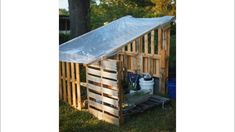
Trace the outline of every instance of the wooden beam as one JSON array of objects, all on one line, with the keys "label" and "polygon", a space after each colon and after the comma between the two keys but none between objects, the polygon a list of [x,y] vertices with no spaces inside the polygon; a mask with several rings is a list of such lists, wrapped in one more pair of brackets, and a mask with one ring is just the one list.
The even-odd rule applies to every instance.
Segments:
[{"label": "wooden beam", "polygon": [[76,107],[77,105],[76,100],[77,102],[76,98],[76,94],[75,83],[75,74],[74,67],[75,69],[74,65],[75,64],[71,62],[71,67],[72,81],[72,96],[73,102],[73,106]]},{"label": "wooden beam", "polygon": [[148,34],[145,34],[144,37],[144,47],[145,45],[144,52],[146,54],[148,54]]},{"label": "wooden beam", "polygon": [[66,95],[67,92],[66,87],[66,83],[65,76],[66,78],[65,73],[65,62],[61,62],[62,64],[62,72],[63,80],[62,78],[63,84],[63,99],[66,103],[67,99],[67,93]]},{"label": "wooden beam", "polygon": [[[72,105],[71,96],[71,90],[70,85],[70,81],[67,81],[67,90],[68,94],[67,92],[68,96],[68,102],[71,106]],[[69,62],[66,62],[66,67],[67,73],[66,71],[67,75],[67,79],[70,80],[70,67]]]},{"label": "wooden beam", "polygon": [[128,43],[127,46],[127,52],[131,52],[131,43]]},{"label": "wooden beam", "polygon": [[77,86],[77,90],[76,88],[77,92],[77,109],[80,110],[82,109],[82,104],[81,99],[82,101],[81,96],[80,81],[80,74],[79,63],[77,63],[75,64],[76,70],[76,74]]},{"label": "wooden beam", "polygon": [[63,98],[62,89],[62,84],[61,79],[62,81],[61,76],[61,62],[59,62],[59,98],[62,99]]},{"label": "wooden beam", "polygon": [[159,55],[162,48],[162,29],[160,27],[158,30],[158,53]]},{"label": "wooden beam", "polygon": [[132,43],[132,50],[135,54],[136,50],[136,41],[135,39]]},{"label": "wooden beam", "polygon": [[154,55],[155,48],[154,43],[154,31],[155,30],[151,31],[151,55]]}]

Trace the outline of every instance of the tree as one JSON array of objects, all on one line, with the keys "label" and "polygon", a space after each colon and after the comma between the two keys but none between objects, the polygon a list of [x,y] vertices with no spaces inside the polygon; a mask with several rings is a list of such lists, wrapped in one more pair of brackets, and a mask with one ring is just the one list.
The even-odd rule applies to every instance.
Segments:
[{"label": "tree", "polygon": [[69,12],[65,9],[59,9],[59,15],[65,16],[69,16]]},{"label": "tree", "polygon": [[89,25],[90,19],[89,15],[90,5],[90,0],[68,0],[69,7],[70,21],[70,34],[71,38],[74,38],[85,33],[89,31]]},{"label": "tree", "polygon": [[167,15],[171,15],[175,16],[176,14],[176,0],[152,0],[152,4],[153,3],[156,5],[152,7],[152,12],[153,10],[154,15],[159,16]]}]

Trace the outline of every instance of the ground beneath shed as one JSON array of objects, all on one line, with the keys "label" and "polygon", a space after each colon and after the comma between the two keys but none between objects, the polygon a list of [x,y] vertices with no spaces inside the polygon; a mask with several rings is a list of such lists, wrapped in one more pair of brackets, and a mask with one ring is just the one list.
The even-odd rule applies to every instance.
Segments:
[{"label": "ground beneath shed", "polygon": [[144,112],[134,116],[132,116],[127,120],[123,126],[119,127],[110,124],[103,121],[101,121],[94,117],[89,113],[85,111],[79,111],[62,102],[60,102],[59,107],[59,126],[60,132],[93,132],[91,131],[100,132],[113,132],[117,131],[130,132],[141,132],[145,131],[158,132],[175,132],[176,130],[176,104],[174,100],[169,103],[165,105],[164,109],[163,110],[161,106],[158,106]]}]

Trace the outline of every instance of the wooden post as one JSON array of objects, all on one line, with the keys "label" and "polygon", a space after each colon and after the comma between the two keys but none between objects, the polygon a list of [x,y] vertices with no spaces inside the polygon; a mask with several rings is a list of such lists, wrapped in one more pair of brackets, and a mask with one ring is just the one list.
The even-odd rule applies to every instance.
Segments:
[{"label": "wooden post", "polygon": [[162,47],[162,31],[161,30],[163,29],[159,28],[158,31],[158,53],[159,55]]},{"label": "wooden post", "polygon": [[61,79],[61,62],[59,62],[59,99],[62,99],[63,98],[62,89],[62,85],[61,82],[62,84]]},{"label": "wooden post", "polygon": [[79,63],[74,64],[77,66],[75,66],[76,68],[76,73],[77,87],[77,109],[80,110],[81,110],[82,106],[81,97],[81,93],[80,89],[81,91],[80,86],[80,74]]},{"label": "wooden post", "polygon": [[66,95],[67,91],[66,88],[66,84],[65,77],[66,79],[65,70],[65,62],[62,62],[62,75],[63,79],[62,77],[63,83],[63,99],[66,103],[67,99],[67,93]]},{"label": "wooden post", "polygon": [[131,44],[130,42],[127,46],[127,52],[131,52]]},{"label": "wooden post", "polygon": [[135,39],[132,43],[132,52],[136,53],[136,42]]},{"label": "wooden post", "polygon": [[[99,66],[100,64],[100,74],[101,82],[100,80],[101,86],[101,96],[104,97],[103,92],[103,74],[102,74],[104,70],[103,67],[104,67],[103,62],[104,61],[100,61]],[[101,108],[103,115],[104,113],[104,107],[103,109],[104,104],[103,100],[101,100],[102,103]],[[129,49],[128,50],[129,52]],[[100,100],[99,99],[99,101],[100,101]]]},{"label": "wooden post", "polygon": [[138,64],[137,68],[138,70],[137,71],[141,73],[143,72],[143,62],[142,49],[142,41],[143,37],[141,37],[137,40],[139,41],[138,45],[139,43],[138,48],[139,46],[137,57],[137,66]]},{"label": "wooden post", "polygon": [[155,30],[151,31],[151,55],[154,55],[155,48],[154,43],[154,31]]},{"label": "wooden post", "polygon": [[144,47],[144,53],[147,54],[148,54],[148,34],[145,34],[144,37],[144,45],[145,49]]},{"label": "wooden post", "polygon": [[118,73],[117,71],[118,76],[117,74],[118,82],[118,87],[119,93],[118,91],[119,105],[119,125],[123,124],[124,123],[124,119],[123,114],[122,104],[124,100],[123,85],[122,87],[123,77],[123,66],[121,61],[118,61],[117,64],[117,69]]},{"label": "wooden post", "polygon": [[74,63],[71,62],[71,67],[72,81],[72,95],[73,103],[73,107],[77,108],[76,107],[76,95],[75,82],[75,76],[74,67]]},{"label": "wooden post", "polygon": [[70,67],[69,62],[66,63],[67,77],[67,85],[68,99],[68,103],[71,105],[72,104],[71,99],[71,94],[70,81]]}]

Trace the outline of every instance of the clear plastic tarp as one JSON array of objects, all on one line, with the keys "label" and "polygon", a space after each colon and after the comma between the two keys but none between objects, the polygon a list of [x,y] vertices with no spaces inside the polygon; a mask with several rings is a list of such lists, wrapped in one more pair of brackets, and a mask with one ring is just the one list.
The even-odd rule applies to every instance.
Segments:
[{"label": "clear plastic tarp", "polygon": [[124,46],[135,39],[152,30],[159,27],[174,21],[174,16],[168,16],[153,18],[135,18],[131,16],[125,16],[110,23],[87,33],[77,37],[71,40],[60,45],[59,50],[59,60],[66,62],[73,62],[87,64],[97,61],[105,57],[111,56]]}]

